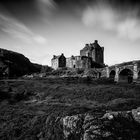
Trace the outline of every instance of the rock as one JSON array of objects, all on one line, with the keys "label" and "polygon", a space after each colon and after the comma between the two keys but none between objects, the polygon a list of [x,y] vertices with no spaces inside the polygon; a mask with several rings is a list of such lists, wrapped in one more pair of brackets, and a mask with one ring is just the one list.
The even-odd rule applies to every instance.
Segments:
[{"label": "rock", "polygon": [[137,109],[132,111],[121,111],[111,112],[111,111],[106,113],[101,117],[95,115],[97,114],[81,114],[72,116],[68,116],[64,117],[62,122],[63,124],[63,131],[65,138],[65,139],[70,140],[125,140],[123,139],[132,140],[139,140],[140,138],[140,125],[138,124],[139,122],[139,112],[140,108]]},{"label": "rock", "polygon": [[71,137],[76,137],[74,138],[78,137],[77,138],[79,137],[79,139],[82,132],[82,128],[83,122],[82,115],[76,115],[74,116],[67,116],[64,118],[63,119],[63,131],[65,138],[69,139]]},{"label": "rock", "polygon": [[135,121],[139,123],[140,123],[140,106],[139,108],[135,109],[132,110],[132,115]]},{"label": "rock", "polygon": [[91,126],[92,122],[95,118],[89,114],[88,113],[85,117],[84,122],[83,129],[86,130]]}]

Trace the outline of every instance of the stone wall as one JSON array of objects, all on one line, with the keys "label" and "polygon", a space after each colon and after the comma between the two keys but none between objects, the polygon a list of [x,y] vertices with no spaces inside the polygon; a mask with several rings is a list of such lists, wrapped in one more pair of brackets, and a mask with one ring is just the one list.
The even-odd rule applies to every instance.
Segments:
[{"label": "stone wall", "polygon": [[90,57],[82,56],[83,57],[79,56],[76,56],[74,57],[74,56],[66,59],[66,67],[69,68],[91,68],[92,63],[92,59]]}]

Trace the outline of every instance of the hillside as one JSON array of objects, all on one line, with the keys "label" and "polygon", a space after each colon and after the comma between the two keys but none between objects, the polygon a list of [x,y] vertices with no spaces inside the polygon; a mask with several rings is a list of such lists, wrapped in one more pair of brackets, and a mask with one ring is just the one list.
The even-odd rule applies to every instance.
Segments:
[{"label": "hillside", "polygon": [[8,78],[14,77],[18,77],[26,74],[30,74],[36,72],[40,72],[41,68],[41,65],[35,64],[30,62],[30,60],[22,54],[8,50],[2,49],[0,47],[0,77],[10,77]]}]

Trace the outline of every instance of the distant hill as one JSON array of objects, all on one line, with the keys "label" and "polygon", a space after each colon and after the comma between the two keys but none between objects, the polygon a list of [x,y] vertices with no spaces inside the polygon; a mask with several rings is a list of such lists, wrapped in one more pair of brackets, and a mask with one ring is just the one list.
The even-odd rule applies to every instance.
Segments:
[{"label": "distant hill", "polygon": [[38,64],[31,63],[29,59],[22,54],[15,52],[9,50],[3,49],[0,48],[0,77],[17,77],[27,74],[35,73],[36,72],[40,72],[42,66]]}]

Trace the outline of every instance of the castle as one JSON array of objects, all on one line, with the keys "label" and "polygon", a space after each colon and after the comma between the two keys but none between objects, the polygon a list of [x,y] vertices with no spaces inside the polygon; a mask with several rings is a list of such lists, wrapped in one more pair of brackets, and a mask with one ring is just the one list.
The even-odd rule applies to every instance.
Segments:
[{"label": "castle", "polygon": [[95,42],[90,44],[86,44],[84,48],[81,50],[80,51],[80,55],[78,56],[72,56],[74,55],[70,56],[72,57],[66,58],[62,52],[62,54],[58,56],[54,55],[52,59],[51,60],[52,67],[53,69],[66,68],[64,67],[69,68],[85,68],[83,69],[88,68],[100,68],[104,67],[104,47],[102,47],[99,45],[97,40],[95,40]]}]

